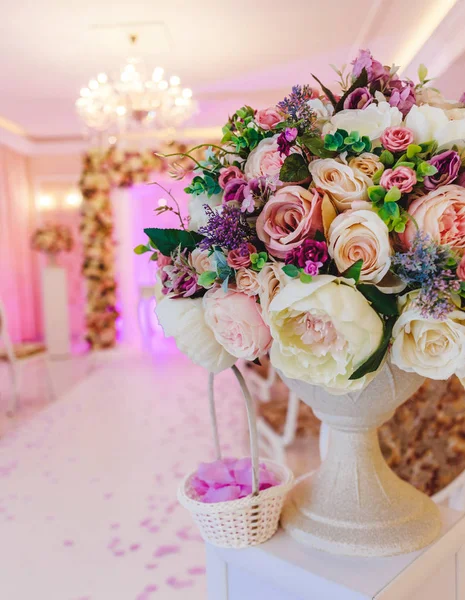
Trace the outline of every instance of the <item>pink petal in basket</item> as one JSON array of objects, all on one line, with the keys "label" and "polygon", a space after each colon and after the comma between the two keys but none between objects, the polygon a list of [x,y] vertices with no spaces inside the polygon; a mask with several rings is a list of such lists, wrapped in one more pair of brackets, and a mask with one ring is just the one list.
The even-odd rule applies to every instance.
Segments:
[{"label": "pink petal in basket", "polygon": [[232,485],[216,489],[210,488],[207,493],[203,496],[202,501],[206,503],[213,503],[229,501],[234,500],[241,498],[241,487],[239,486]]},{"label": "pink petal in basket", "polygon": [[192,488],[198,496],[202,496],[208,491],[209,487],[209,485],[203,481],[196,475],[191,479],[191,486]]},{"label": "pink petal in basket", "polygon": [[228,468],[223,461],[219,460],[211,463],[200,463],[197,473],[198,478],[210,485],[221,486],[236,483]]}]

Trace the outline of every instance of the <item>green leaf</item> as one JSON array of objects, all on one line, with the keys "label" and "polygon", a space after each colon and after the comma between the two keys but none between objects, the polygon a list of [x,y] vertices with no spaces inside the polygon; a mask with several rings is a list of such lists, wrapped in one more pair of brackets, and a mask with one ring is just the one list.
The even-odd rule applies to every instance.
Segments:
[{"label": "green leaf", "polygon": [[384,199],[386,195],[386,189],[379,185],[375,185],[373,186],[369,186],[367,192],[368,192],[368,196],[371,201],[376,204],[376,203],[384,201]]},{"label": "green leaf", "polygon": [[418,165],[416,170],[418,175],[422,176],[431,176],[437,173],[438,171],[436,167],[425,161],[423,161]]},{"label": "green leaf", "polygon": [[345,271],[341,274],[342,277],[354,279],[356,284],[359,281],[362,267],[363,265],[363,259],[359,259],[354,263]]},{"label": "green leaf", "polygon": [[420,83],[424,83],[426,78],[427,78],[428,71],[427,67],[423,64],[420,64],[418,70],[418,76]]},{"label": "green leaf", "polygon": [[209,288],[215,281],[217,279],[217,275],[215,271],[205,271],[199,276],[198,280],[198,284],[203,287],[205,288]]},{"label": "green leaf", "polygon": [[352,93],[356,89],[362,87],[366,87],[368,82],[368,77],[366,69],[363,69],[359,76],[344,94],[340,99],[335,106],[335,113],[343,109],[344,102],[351,92]]},{"label": "green leaf", "polygon": [[400,214],[400,210],[398,204],[395,202],[387,202],[377,211],[382,220],[389,224],[390,220],[399,218]]},{"label": "green leaf", "polygon": [[384,166],[389,167],[393,165],[395,161],[395,158],[393,154],[388,150],[383,150],[383,151],[379,157]]},{"label": "green leaf", "polygon": [[170,256],[173,251],[180,247],[183,249],[194,250],[203,237],[200,233],[177,229],[168,229],[148,228],[143,230],[160,252],[165,256]]},{"label": "green leaf", "polygon": [[330,158],[334,156],[336,152],[325,148],[325,144],[324,140],[317,136],[307,134],[299,137],[299,142],[309,150],[312,154],[321,158]]},{"label": "green leaf", "polygon": [[294,265],[290,264],[288,265],[284,265],[282,268],[283,272],[287,275],[292,278],[294,278],[298,277],[300,273],[300,269]]},{"label": "green leaf", "polygon": [[385,294],[378,289],[375,285],[367,284],[360,284],[356,287],[372,305],[376,312],[390,317],[398,315],[398,309],[395,294]]},{"label": "green leaf", "polygon": [[380,169],[376,171],[372,178],[373,183],[376,185],[378,185],[380,181],[382,175],[384,171],[384,168],[380,168]]},{"label": "green leaf", "polygon": [[137,246],[134,249],[134,253],[138,255],[141,255],[147,252],[150,252],[151,250],[150,248],[145,245],[142,244]]},{"label": "green leaf", "polygon": [[326,241],[326,240],[325,236],[323,232],[319,230],[318,229],[315,233],[314,238],[316,241]]},{"label": "green leaf", "polygon": [[418,154],[422,152],[422,147],[416,144],[410,144],[407,148],[406,152],[407,158],[411,159],[412,158],[417,154]]},{"label": "green leaf", "polygon": [[379,367],[383,360],[389,345],[392,334],[392,331],[396,318],[391,318],[384,322],[384,332],[379,347],[363,364],[356,369],[349,379],[354,380],[358,379],[369,373],[375,372]]},{"label": "green leaf", "polygon": [[303,283],[309,283],[313,280],[312,276],[306,273],[302,270],[300,273],[300,281]]},{"label": "green leaf", "polygon": [[325,87],[322,83],[316,76],[312,74],[312,76],[317,82],[320,86],[322,90],[328,98],[335,109],[338,103],[333,93],[329,88]]},{"label": "green leaf", "polygon": [[399,167],[400,166],[409,167],[407,168],[415,169],[415,165],[416,166],[414,162],[404,161],[398,161],[395,166],[395,168]]},{"label": "green leaf", "polygon": [[401,193],[398,187],[397,186],[393,186],[393,187],[389,189],[384,199],[385,203],[392,202],[397,202],[401,197]]},{"label": "green leaf", "polygon": [[310,177],[307,163],[301,154],[293,153],[286,158],[280,170],[280,180],[283,182],[301,182]]}]

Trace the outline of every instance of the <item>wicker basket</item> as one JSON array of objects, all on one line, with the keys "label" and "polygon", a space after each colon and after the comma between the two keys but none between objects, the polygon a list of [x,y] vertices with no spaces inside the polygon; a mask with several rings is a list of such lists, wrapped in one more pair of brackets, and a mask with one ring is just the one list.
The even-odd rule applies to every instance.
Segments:
[{"label": "wicker basket", "polygon": [[[268,460],[259,460],[256,423],[251,396],[240,371],[234,365],[232,369],[240,384],[246,402],[250,439],[252,466],[252,494],[242,499],[216,503],[204,503],[198,500],[190,484],[195,472],[188,475],[181,484],[178,491],[178,499],[183,506],[190,511],[205,541],[219,547],[228,548],[243,548],[263,543],[273,536],[277,530],[284,500],[293,483],[293,474],[287,467]],[[281,483],[265,490],[259,492],[259,462],[265,463]],[[221,458],[214,401],[213,384],[213,374],[210,374],[209,390],[210,410],[217,458]]]}]

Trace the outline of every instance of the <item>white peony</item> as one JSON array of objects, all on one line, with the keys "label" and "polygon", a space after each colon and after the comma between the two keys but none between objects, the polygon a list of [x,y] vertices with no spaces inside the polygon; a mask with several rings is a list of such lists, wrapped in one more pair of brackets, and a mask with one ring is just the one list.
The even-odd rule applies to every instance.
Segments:
[{"label": "white peony", "polygon": [[460,378],[465,376],[465,313],[458,310],[452,311],[446,320],[442,320],[423,317],[418,310],[412,304],[411,300],[407,300],[407,296],[414,297],[415,295],[410,294],[405,296],[400,300],[401,305],[405,301],[404,309],[393,328],[393,342],[391,352],[391,362],[406,372],[414,372],[425,377],[438,380],[444,380],[456,373]]},{"label": "white peony", "polygon": [[343,272],[358,260],[363,259],[363,264],[359,280],[376,284],[380,282],[389,270],[391,262],[392,249],[390,244],[388,228],[379,216],[371,210],[356,210],[345,212],[337,216],[330,226],[328,251],[330,255],[334,259],[339,272]]},{"label": "white peony", "polygon": [[196,231],[207,224],[208,218],[204,206],[206,204],[212,208],[221,206],[222,202],[222,193],[213,195],[209,198],[206,194],[195,195],[191,195],[188,204],[188,210],[190,219],[189,222],[189,230]]},{"label": "white peony", "polygon": [[357,130],[361,136],[367,136],[373,141],[379,139],[386,128],[400,125],[402,121],[402,113],[395,107],[391,107],[388,102],[383,101],[376,104],[370,104],[366,109],[349,109],[343,110],[334,115],[328,124],[323,128],[323,133],[333,133],[338,129],[343,129],[350,133]]},{"label": "white peony", "polygon": [[374,378],[375,372],[356,380],[348,379],[379,347],[383,333],[383,323],[364,296],[352,286],[352,281],[328,275],[315,276],[311,283],[303,283],[298,280],[293,280],[280,290],[271,302],[269,309],[269,320],[273,342],[270,355],[272,364],[287,377],[323,387],[329,392],[338,395],[363,388]]},{"label": "white peony", "polygon": [[167,337],[174,337],[177,347],[195,363],[204,367],[210,372],[217,373],[230,367],[238,360],[226,351],[217,341],[211,328],[206,324],[202,298],[186,299],[182,298],[172,299],[166,297],[157,304],[156,311],[159,322]]},{"label": "white peony", "polygon": [[465,118],[455,120],[451,120],[443,109],[424,104],[420,106],[413,106],[406,118],[405,125],[414,132],[414,140],[416,144],[427,142],[432,140],[436,140],[440,146],[450,147],[457,142],[462,146],[465,138]]},{"label": "white peony", "polygon": [[329,103],[323,103],[319,98],[315,98],[307,101],[307,105],[311,108],[316,115],[318,124],[323,123],[329,121],[334,111],[334,107]]}]

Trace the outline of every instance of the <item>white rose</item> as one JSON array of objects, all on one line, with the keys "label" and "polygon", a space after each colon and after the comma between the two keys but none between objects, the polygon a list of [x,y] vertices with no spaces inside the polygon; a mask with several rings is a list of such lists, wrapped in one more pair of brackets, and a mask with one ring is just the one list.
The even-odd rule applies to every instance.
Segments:
[{"label": "white rose", "polygon": [[368,200],[367,187],[368,187],[366,175],[354,171],[350,166],[335,159],[329,158],[313,160],[309,165],[309,169],[316,187],[326,192],[333,201],[339,211],[347,210],[351,208],[352,202]]},{"label": "white rose", "polygon": [[389,239],[389,232],[387,226],[377,214],[370,210],[345,211],[337,217],[332,223],[329,230],[329,253],[334,259],[339,272],[343,272],[360,259],[364,260],[359,280],[378,284],[390,269],[392,250]]},{"label": "white rose", "polygon": [[318,123],[323,123],[330,119],[334,111],[334,107],[329,103],[323,103],[319,98],[315,98],[307,101],[307,105],[311,108],[316,115]]},{"label": "white rose", "polygon": [[256,147],[249,155],[245,164],[244,170],[245,176],[247,180],[264,176],[270,179],[278,180],[281,167],[286,156],[281,156],[278,147],[277,140],[280,134],[277,134],[272,137],[261,140]]},{"label": "white rose", "polygon": [[202,366],[210,372],[217,373],[232,366],[236,362],[236,358],[227,352],[217,341],[211,328],[206,324],[202,298],[192,299],[171,299],[166,297],[157,304],[156,311],[159,322],[168,338],[173,336],[180,351],[187,355],[194,363]]},{"label": "white rose", "polygon": [[197,231],[202,227],[206,225],[208,221],[208,217],[205,211],[204,205],[206,204],[212,208],[219,207],[222,203],[222,193],[213,195],[209,198],[206,194],[195,195],[191,195],[188,204],[188,210],[190,219],[189,222],[189,229],[193,231]]},{"label": "white rose", "polygon": [[253,296],[257,295],[260,289],[260,285],[258,281],[258,274],[252,270],[247,268],[242,267],[236,271],[236,276],[235,280],[237,289],[242,292],[249,296]]},{"label": "white rose", "polygon": [[430,141],[434,139],[438,142],[439,146],[451,147],[456,141],[462,145],[465,138],[465,118],[455,120],[451,120],[443,109],[425,104],[421,106],[413,106],[406,118],[405,125],[414,132],[414,140],[417,144]]},{"label": "white rose", "polygon": [[200,275],[204,272],[214,270],[213,262],[208,250],[202,250],[199,248],[195,248],[189,256],[188,261],[190,265],[194,268],[196,272]]},{"label": "white rose", "polygon": [[333,133],[338,129],[343,129],[350,133],[357,130],[361,136],[367,136],[372,140],[378,140],[386,128],[400,125],[402,121],[402,113],[395,107],[391,107],[388,102],[380,102],[377,104],[370,104],[366,109],[348,109],[340,111],[332,117],[330,122],[323,129],[323,133]]},{"label": "white rose", "polygon": [[269,309],[269,318],[273,342],[270,355],[273,366],[283,372],[284,376],[321,386],[329,392],[337,395],[361,389],[374,377],[375,372],[354,380],[349,379],[356,369],[364,363],[380,345],[383,332],[383,322],[361,293],[351,285],[351,280],[346,280],[329,275],[315,276],[312,282],[306,284],[294,279],[280,290],[271,303]]},{"label": "white rose", "polygon": [[446,320],[442,320],[422,317],[419,311],[408,302],[404,310],[396,322],[393,329],[393,342],[391,352],[391,362],[406,372],[414,372],[425,377],[438,380],[444,380],[456,373],[459,377],[465,377],[465,313],[458,310],[451,312]]}]

